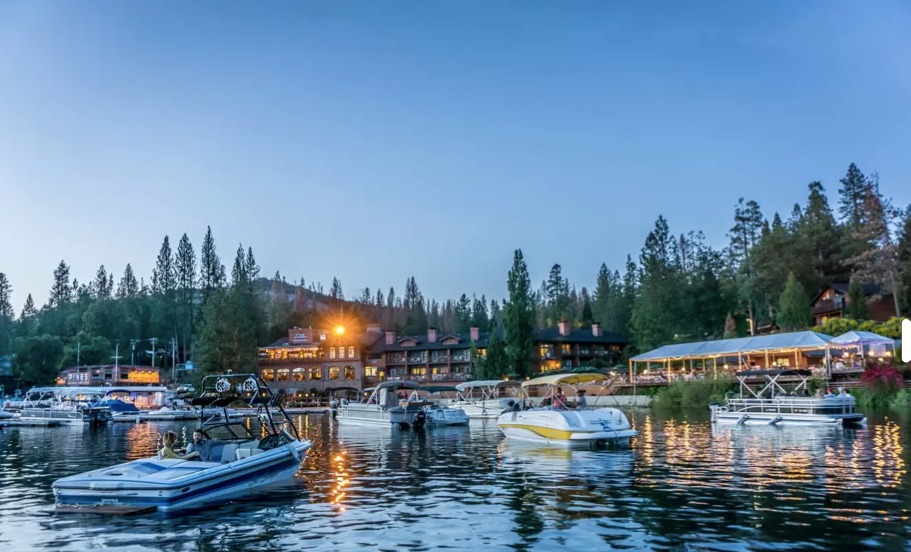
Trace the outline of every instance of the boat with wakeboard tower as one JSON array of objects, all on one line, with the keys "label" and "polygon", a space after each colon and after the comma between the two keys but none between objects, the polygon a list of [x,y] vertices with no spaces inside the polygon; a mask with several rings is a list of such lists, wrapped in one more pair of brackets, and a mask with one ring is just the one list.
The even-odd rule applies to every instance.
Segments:
[{"label": "boat with wakeboard tower", "polygon": [[[638,434],[622,411],[616,408],[583,406],[582,401],[578,400],[574,404],[560,394],[563,386],[572,391],[572,396],[584,396],[585,390],[580,386],[585,385],[587,389],[596,388],[605,389],[612,379],[602,373],[561,373],[543,376],[522,382],[521,388],[525,396],[515,402],[497,418],[497,425],[508,439],[564,446],[628,446],[631,438]],[[544,406],[535,406],[529,390],[542,387],[545,391]],[[597,397],[593,397],[592,402],[596,402]]]},{"label": "boat with wakeboard tower", "polygon": [[856,399],[844,390],[838,394],[828,393],[813,397],[809,396],[809,382],[812,372],[804,369],[780,369],[776,370],[744,370],[735,375],[739,383],[739,391],[736,396],[727,396],[723,404],[710,404],[711,423],[743,425],[823,425],[849,427],[862,427],[866,422],[865,416],[855,411]]},{"label": "boat with wakeboard tower", "polygon": [[195,407],[227,409],[230,404],[241,402],[257,410],[266,436],[254,436],[244,423],[232,422],[228,415],[200,427],[207,440],[203,460],[144,458],[59,479],[52,485],[58,511],[129,514],[178,511],[215,503],[266,490],[270,485],[291,479],[298,470],[312,443],[301,437],[290,417],[285,414],[281,403],[285,395],[273,393],[257,374],[225,374],[206,376],[202,381],[200,395],[191,401]]},{"label": "boat with wakeboard tower", "polygon": [[458,400],[450,404],[465,411],[468,416],[473,419],[496,419],[505,408],[520,395],[520,382],[513,380],[478,380],[461,383],[455,386],[459,393]]}]

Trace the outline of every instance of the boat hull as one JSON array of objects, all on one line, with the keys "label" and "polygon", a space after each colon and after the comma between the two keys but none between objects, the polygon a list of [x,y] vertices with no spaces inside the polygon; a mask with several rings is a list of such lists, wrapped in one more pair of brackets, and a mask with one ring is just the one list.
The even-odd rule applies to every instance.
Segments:
[{"label": "boat hull", "polygon": [[357,403],[352,403],[339,406],[336,412],[336,419],[339,424],[372,427],[383,427],[408,428],[414,426],[419,413],[423,414],[423,409],[419,407],[403,407],[383,408],[376,405]]},{"label": "boat hull", "polygon": [[575,411],[539,409],[503,413],[498,419],[497,425],[507,438],[522,441],[573,447],[578,446],[629,446],[631,438],[637,436],[637,431],[631,428],[625,415],[616,408],[599,409]]},{"label": "boat hull", "polygon": [[135,461],[58,480],[53,486],[58,511],[71,511],[107,513],[122,513],[171,512],[199,507],[251,494],[268,486],[291,478],[300,468],[301,461],[312,444],[308,442],[295,441],[277,448],[228,463],[148,459]]},{"label": "boat hull", "polygon": [[719,424],[735,425],[796,426],[864,426],[866,421],[865,416],[858,414],[836,416],[800,414],[755,413],[733,412],[719,412],[713,415],[713,422]]}]

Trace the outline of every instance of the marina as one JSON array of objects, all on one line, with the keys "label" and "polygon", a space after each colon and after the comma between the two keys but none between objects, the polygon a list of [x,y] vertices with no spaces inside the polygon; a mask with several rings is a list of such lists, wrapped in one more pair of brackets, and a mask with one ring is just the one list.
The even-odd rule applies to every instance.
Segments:
[{"label": "marina", "polygon": [[[629,450],[577,450],[510,442],[491,421],[475,420],[467,426],[428,431],[376,431],[370,427],[340,426],[324,414],[293,417],[313,444],[292,484],[276,487],[267,495],[191,511],[173,518],[154,515],[97,518],[56,514],[50,485],[61,477],[155,455],[157,435],[172,429],[182,434],[196,426],[177,422],[151,422],[138,425],[116,424],[101,432],[87,428],[10,428],[0,431],[0,541],[27,549],[89,550],[104,547],[173,551],[191,543],[193,547],[292,549],[314,547],[341,550],[392,548],[434,550],[477,548],[494,549],[561,549],[566,541],[585,548],[680,549],[697,540],[704,548],[751,549],[760,541],[765,549],[790,549],[796,547],[900,550],[911,544],[911,529],[900,520],[908,515],[911,422],[906,414],[870,413],[867,428],[801,427],[748,427],[712,424],[705,410],[666,415],[638,409],[629,418],[639,433]],[[250,418],[251,429],[257,432],[257,420]]]}]

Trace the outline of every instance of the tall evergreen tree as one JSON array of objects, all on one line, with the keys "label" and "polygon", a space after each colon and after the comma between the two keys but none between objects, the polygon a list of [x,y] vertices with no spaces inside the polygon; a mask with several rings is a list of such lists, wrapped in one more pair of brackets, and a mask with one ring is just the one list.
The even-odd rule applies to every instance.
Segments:
[{"label": "tall evergreen tree", "polygon": [[70,273],[70,268],[62,259],[54,272],[54,281],[49,296],[48,305],[51,307],[58,307],[72,301],[73,297],[73,290],[71,286],[69,277]]},{"label": "tall evergreen tree", "polygon": [[12,340],[14,325],[14,310],[11,302],[12,286],[4,273],[0,272],[0,356],[4,355],[10,351],[10,345]]},{"label": "tall evergreen tree", "polygon": [[16,329],[16,335],[20,337],[30,337],[34,335],[37,328],[38,318],[38,312],[36,308],[31,294],[28,295],[18,320],[18,325]]},{"label": "tall evergreen tree", "polygon": [[128,263],[125,268],[123,275],[119,282],[116,294],[116,298],[133,298],[139,295],[140,289],[139,284],[133,272],[131,265]]},{"label": "tall evergreen tree", "polygon": [[545,325],[549,327],[555,327],[558,322],[570,319],[570,307],[571,303],[569,282],[562,275],[562,268],[560,264],[554,264],[551,269],[548,278],[545,283],[544,290],[545,312]]},{"label": "tall evergreen tree", "polygon": [[509,298],[503,308],[504,336],[510,372],[520,377],[530,376],[530,357],[532,352],[535,312],[534,308],[535,300],[526,264],[521,250],[515,250],[513,265],[508,274],[507,286]]},{"label": "tall evergreen tree", "polygon": [[332,286],[331,284],[329,296],[333,299],[339,301],[344,301],[344,295],[341,284],[339,279],[333,276]]},{"label": "tall evergreen tree", "polygon": [[96,273],[95,279],[92,284],[91,288],[96,298],[101,300],[110,299],[114,291],[109,286],[109,277],[104,265],[100,265]]},{"label": "tall evergreen tree", "polygon": [[867,299],[857,278],[855,278],[850,283],[848,291],[847,303],[845,307],[845,317],[856,320],[867,320],[869,317],[869,311],[867,305]]},{"label": "tall evergreen tree", "polygon": [[462,294],[459,299],[454,305],[454,331],[457,333],[464,333],[469,331],[471,324],[471,301],[466,294]]},{"label": "tall evergreen tree", "polygon": [[858,226],[861,222],[862,218],[861,209],[866,191],[867,185],[867,179],[855,164],[851,163],[844,178],[840,180],[841,186],[839,190],[839,213],[841,219],[849,229]]},{"label": "tall evergreen tree", "polygon": [[792,272],[788,277],[784,290],[781,295],[779,302],[778,316],[777,321],[780,328],[787,330],[798,330],[806,328],[810,324],[811,314],[810,298],[809,298]]},{"label": "tall evergreen tree", "polygon": [[502,379],[508,375],[510,368],[509,358],[498,328],[495,325],[492,329],[488,342],[486,356],[480,363],[480,372],[475,374],[478,379],[485,380],[491,380]]},{"label": "tall evergreen tree", "polygon": [[216,250],[214,238],[212,234],[211,227],[207,227],[207,231],[204,237],[200,255],[200,277],[199,281],[203,294],[203,303],[205,303],[213,292],[223,288],[226,283],[226,273],[224,265],[221,262]]},{"label": "tall evergreen tree", "polygon": [[631,322],[634,340],[639,349],[644,351],[672,341],[681,322],[680,295],[682,281],[675,262],[674,241],[671,237],[667,223],[663,216],[659,216],[654,228],[648,235],[640,257],[641,272],[638,298],[633,307]]},{"label": "tall evergreen tree", "polygon": [[861,221],[850,231],[853,243],[857,245],[856,254],[844,261],[854,269],[853,277],[869,283],[879,284],[885,294],[891,294],[896,312],[900,310],[898,298],[900,275],[899,277],[898,245],[892,237],[892,229],[898,216],[890,201],[884,198],[879,191],[878,178],[875,172],[869,180],[859,212]]},{"label": "tall evergreen tree", "polygon": [[751,251],[758,242],[762,234],[764,222],[759,205],[754,201],[745,202],[741,197],[735,210],[735,224],[729,232],[730,244],[729,249],[732,262],[732,268],[739,281],[740,299],[749,317],[751,334],[755,333],[756,315],[754,307],[757,301],[761,300],[755,280],[755,273],[752,263]]},{"label": "tall evergreen tree", "polygon": [[898,237],[896,258],[898,262],[898,270],[900,275],[898,287],[898,293],[900,304],[899,316],[903,315],[907,316],[911,315],[911,205],[909,205],[903,213],[901,225]]},{"label": "tall evergreen tree", "polygon": [[176,279],[174,261],[169,241],[169,237],[165,236],[156,261],[156,265],[153,270],[152,279],[152,293],[156,295],[169,295],[173,293],[176,288]]},{"label": "tall evergreen tree", "polygon": [[479,299],[473,295],[471,314],[471,326],[478,327],[480,332],[488,332],[490,328],[490,321],[488,315],[486,303],[486,298],[483,296]]},{"label": "tall evergreen tree", "polygon": [[177,290],[178,332],[184,356],[192,349],[192,340],[194,332],[195,318],[195,301],[197,268],[195,251],[186,233],[184,233],[179,242],[175,259],[176,286]]},{"label": "tall evergreen tree", "polygon": [[825,190],[820,182],[815,181],[808,185],[809,193],[803,219],[797,230],[798,239],[806,244],[807,249],[812,259],[815,278],[812,292],[829,282],[846,277],[844,266],[838,261],[840,241],[839,229],[825,194]]}]

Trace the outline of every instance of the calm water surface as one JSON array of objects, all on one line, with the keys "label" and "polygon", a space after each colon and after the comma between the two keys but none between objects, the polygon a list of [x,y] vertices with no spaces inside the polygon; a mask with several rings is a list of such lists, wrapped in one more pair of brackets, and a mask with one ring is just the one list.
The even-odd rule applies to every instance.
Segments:
[{"label": "calm water surface", "polygon": [[184,424],[116,424],[110,429],[68,428],[10,428],[0,431],[0,550],[83,550],[112,547],[122,550],[417,550],[596,550],[619,549],[747,550],[911,549],[908,519],[911,493],[907,471],[910,420],[892,414],[871,416],[867,430],[746,428],[712,429],[704,412],[664,415],[642,410],[631,415],[640,434],[629,451],[570,451],[505,442],[492,422],[472,422],[469,427],[436,429],[420,433],[341,427],[324,415],[298,418],[313,446],[294,483],[264,496],[169,518],[158,515],[135,517],[55,514],[50,484],[59,477],[154,454],[158,434],[166,429],[184,430]]}]

